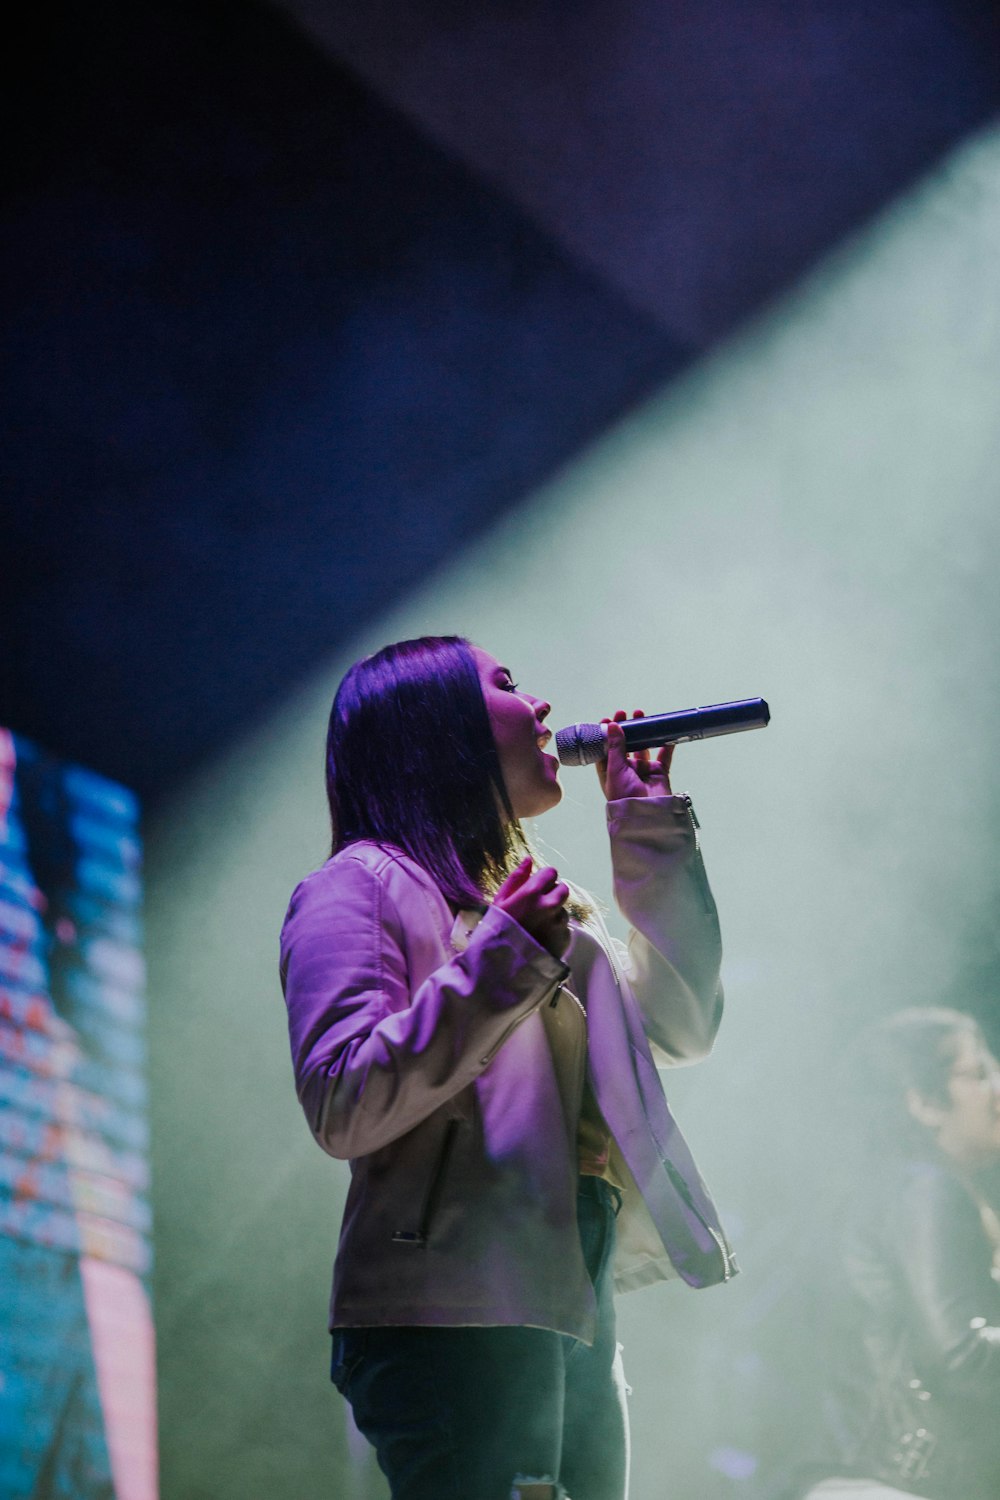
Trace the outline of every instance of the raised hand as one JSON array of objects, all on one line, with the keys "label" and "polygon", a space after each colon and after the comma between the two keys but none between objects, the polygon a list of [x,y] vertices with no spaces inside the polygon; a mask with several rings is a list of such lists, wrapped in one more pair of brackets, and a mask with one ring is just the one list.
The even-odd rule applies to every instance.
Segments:
[{"label": "raised hand", "polygon": [[[674,748],[672,744],[661,747],[653,760],[648,749],[629,754],[625,747],[624,733],[618,726],[626,720],[627,714],[619,709],[612,720],[602,719],[608,727],[608,754],[596,764],[596,770],[602,789],[609,800],[667,794],[671,791],[669,775]],[[643,710],[635,710],[633,718],[644,718]]]},{"label": "raised hand", "polygon": [[561,958],[569,945],[570,937],[568,913],[565,906],[569,893],[567,885],[559,879],[554,867],[546,867],[533,871],[530,857],[525,857],[505,880],[496,893],[493,904],[505,912],[556,958]]}]

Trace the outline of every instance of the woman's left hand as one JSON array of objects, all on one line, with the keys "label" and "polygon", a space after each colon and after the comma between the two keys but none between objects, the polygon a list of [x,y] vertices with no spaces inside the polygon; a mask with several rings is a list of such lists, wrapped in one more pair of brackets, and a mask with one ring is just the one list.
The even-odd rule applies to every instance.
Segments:
[{"label": "woman's left hand", "polygon": [[[669,774],[674,745],[667,745],[660,748],[654,761],[647,750],[627,754],[623,730],[619,726],[627,717],[624,711],[617,711],[613,721],[601,720],[608,725],[608,755],[596,764],[597,774],[606,797],[611,800],[669,794],[671,790]],[[644,718],[643,711],[635,711],[633,718]]]}]

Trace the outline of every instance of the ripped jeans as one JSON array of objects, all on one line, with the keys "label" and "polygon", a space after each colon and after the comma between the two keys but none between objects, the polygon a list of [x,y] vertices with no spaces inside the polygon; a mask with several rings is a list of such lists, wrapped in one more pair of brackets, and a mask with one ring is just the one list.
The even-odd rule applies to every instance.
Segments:
[{"label": "ripped jeans", "polygon": [[598,1301],[598,1332],[592,1347],[553,1331],[527,1327],[381,1327],[334,1329],[332,1379],[350,1402],[357,1427],[372,1444],[395,1500],[509,1500],[514,1480],[531,1478],[561,1483],[570,1500],[626,1500],[628,1466],[628,1433],[624,1377],[616,1338],[611,1272],[619,1194],[600,1178],[580,1178],[578,1217],[582,1248]]}]

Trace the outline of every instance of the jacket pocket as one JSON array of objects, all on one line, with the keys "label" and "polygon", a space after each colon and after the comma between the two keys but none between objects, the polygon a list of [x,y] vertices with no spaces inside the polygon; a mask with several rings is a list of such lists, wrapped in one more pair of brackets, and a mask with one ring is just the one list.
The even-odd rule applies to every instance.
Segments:
[{"label": "jacket pocket", "polygon": [[438,1153],[427,1179],[423,1195],[414,1222],[409,1226],[394,1230],[391,1237],[393,1243],[420,1247],[426,1245],[448,1167],[460,1121],[453,1118],[447,1121]]}]

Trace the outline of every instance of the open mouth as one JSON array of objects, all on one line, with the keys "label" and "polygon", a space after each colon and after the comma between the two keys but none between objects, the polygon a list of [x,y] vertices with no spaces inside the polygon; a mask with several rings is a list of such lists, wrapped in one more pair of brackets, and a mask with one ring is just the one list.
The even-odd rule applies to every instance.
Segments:
[{"label": "open mouth", "polygon": [[552,732],[546,728],[536,736],[536,742],[540,750],[544,750],[550,742],[552,738]]}]

